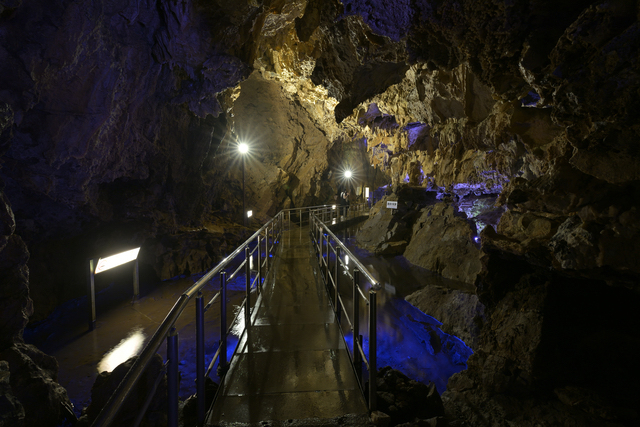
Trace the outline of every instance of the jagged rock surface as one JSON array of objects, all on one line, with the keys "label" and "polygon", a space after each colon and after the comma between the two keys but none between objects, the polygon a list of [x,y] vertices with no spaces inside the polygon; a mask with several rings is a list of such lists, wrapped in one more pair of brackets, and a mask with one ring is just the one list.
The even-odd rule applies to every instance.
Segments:
[{"label": "jagged rock surface", "polygon": [[[13,417],[18,425],[31,426],[58,426],[67,419],[71,422],[75,420],[71,403],[64,388],[57,383],[58,364],[55,358],[45,354],[33,346],[22,343],[16,343],[11,346],[0,350],[0,365],[6,368],[3,373],[6,383],[7,375],[10,390],[3,390],[7,399],[6,401],[13,408]],[[10,411],[7,415],[11,415]]]}]

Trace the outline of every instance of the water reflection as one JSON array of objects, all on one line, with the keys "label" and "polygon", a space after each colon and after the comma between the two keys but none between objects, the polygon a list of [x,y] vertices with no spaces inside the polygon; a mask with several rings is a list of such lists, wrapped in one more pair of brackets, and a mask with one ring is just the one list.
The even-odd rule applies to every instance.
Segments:
[{"label": "water reflection", "polygon": [[145,341],[146,337],[141,327],[136,327],[128,334],[129,335],[108,352],[105,355],[98,365],[98,372],[110,372],[120,364],[132,357],[138,355]]},{"label": "water reflection", "polygon": [[[440,328],[441,322],[419,310],[407,302],[404,298],[411,293],[426,286],[445,286],[459,288],[468,288],[465,284],[449,281],[429,271],[412,265],[402,257],[378,257],[355,246],[355,228],[349,228],[335,233],[383,287],[377,292],[378,306],[377,327],[378,351],[378,368],[389,366],[402,372],[411,378],[426,383],[433,382],[440,393],[445,391],[449,377],[455,373],[466,369],[466,361],[473,352],[463,341],[456,337],[445,333]],[[340,283],[341,295],[350,317],[352,310],[352,288],[349,276],[342,276]],[[365,354],[368,354],[368,310],[361,307],[360,326],[363,337]],[[352,332],[345,330],[346,341],[350,347],[353,340]],[[370,288],[369,283],[360,284],[366,295]],[[332,265],[336,260],[332,257],[330,261]],[[354,268],[351,262],[350,269]]]}]

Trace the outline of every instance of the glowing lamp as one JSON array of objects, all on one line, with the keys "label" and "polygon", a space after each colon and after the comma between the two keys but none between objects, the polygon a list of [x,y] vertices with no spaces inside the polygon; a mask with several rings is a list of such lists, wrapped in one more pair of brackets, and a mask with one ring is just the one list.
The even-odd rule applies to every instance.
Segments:
[{"label": "glowing lamp", "polygon": [[248,210],[250,211],[247,211],[247,218],[248,218],[252,217],[253,213],[252,210]]},{"label": "glowing lamp", "polygon": [[369,196],[369,187],[365,187],[365,198],[367,198],[368,200]]},{"label": "glowing lamp", "polygon": [[244,143],[240,143],[239,145],[238,143],[238,150],[241,154],[245,154],[248,153],[249,149],[249,148],[248,144]]},{"label": "glowing lamp", "polygon": [[348,265],[349,263],[349,256],[347,255],[345,255],[345,264]]},{"label": "glowing lamp", "polygon": [[95,274],[103,272],[118,266],[137,259],[140,247],[130,250],[117,254],[104,258],[99,259],[95,270]]},{"label": "glowing lamp", "polygon": [[345,178],[347,178],[347,179],[352,177],[352,173],[351,170],[346,170],[344,173]]}]

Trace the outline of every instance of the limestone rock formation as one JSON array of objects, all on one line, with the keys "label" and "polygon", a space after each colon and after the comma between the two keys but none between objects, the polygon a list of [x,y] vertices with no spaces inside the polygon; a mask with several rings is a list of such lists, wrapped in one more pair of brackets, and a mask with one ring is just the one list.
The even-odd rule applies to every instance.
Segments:
[{"label": "limestone rock formation", "polygon": [[411,263],[437,272],[446,278],[473,284],[481,270],[481,264],[480,259],[481,253],[474,240],[474,234],[466,220],[455,216],[453,206],[440,203],[431,208],[424,209],[414,225],[411,241],[403,254]]},{"label": "limestone rock formation", "polygon": [[442,322],[441,329],[448,334],[458,337],[474,350],[478,350],[481,329],[485,322],[484,313],[484,307],[475,293],[475,289],[455,289],[438,286],[427,286],[405,297],[407,301],[417,308]]}]

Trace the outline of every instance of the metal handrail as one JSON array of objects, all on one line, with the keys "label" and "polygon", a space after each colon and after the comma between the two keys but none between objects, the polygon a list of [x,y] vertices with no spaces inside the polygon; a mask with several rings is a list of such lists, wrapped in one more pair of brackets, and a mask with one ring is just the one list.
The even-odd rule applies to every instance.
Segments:
[{"label": "metal handrail", "polygon": [[[181,295],[142,351],[99,414],[92,424],[93,427],[110,426],[126,399],[130,394],[137,383],[153,357],[156,353],[191,299],[217,274],[224,270],[231,261],[245,248],[271,226],[278,221],[282,221],[285,211],[281,211],[257,231],[215,267],[204,275]],[[216,295],[207,306],[209,307],[219,295]],[[271,247],[275,246],[275,242]]]},{"label": "metal handrail", "polygon": [[[256,247],[248,252],[252,256],[257,250],[258,254],[258,274],[261,275],[263,267],[269,268],[269,256],[280,240],[286,213],[290,224],[292,212],[299,212],[301,225],[303,213],[309,212],[309,220],[311,220],[311,211],[319,209],[331,209],[331,205],[320,205],[310,207],[294,208],[282,210],[213,268],[205,274],[182,294],[171,309],[122,380],[113,394],[91,425],[95,427],[105,427],[111,425],[119,411],[162,344],[164,339],[170,337],[176,321],[180,317],[190,300],[199,294],[205,285],[217,275],[223,272],[235,258],[253,242],[257,241]],[[202,315],[223,295],[221,291],[216,293],[206,306],[202,305]],[[205,377],[210,373],[223,348],[220,344],[206,372]],[[261,236],[265,241],[265,260],[260,260],[261,248],[260,250]],[[247,266],[246,258],[231,276],[224,280],[229,280],[238,273],[242,266]],[[251,287],[268,274],[268,270],[265,275],[257,277],[251,282]],[[237,319],[240,312],[239,310],[229,329],[229,331]],[[275,224],[279,224],[278,230],[274,230]],[[202,397],[198,391],[198,400]],[[221,303],[226,303],[223,297]],[[243,305],[247,304],[246,297]],[[169,420],[170,425],[174,421]]]},{"label": "metal handrail", "polygon": [[[335,295],[332,300],[333,307],[339,324],[343,312],[350,329],[353,333],[353,347],[349,355],[353,367],[362,391],[364,392],[364,388],[360,382],[361,363],[364,363],[369,374],[369,411],[375,411],[377,404],[376,400],[377,362],[377,299],[376,292],[381,287],[379,283],[364,266],[336,236],[329,228],[325,222],[327,214],[326,209],[318,209],[310,212],[312,223],[310,233],[318,258],[318,264],[320,268],[320,276],[324,279],[327,286],[332,283]],[[362,338],[359,334],[359,297],[363,298],[369,307],[369,361],[365,356],[362,344]],[[353,315],[351,319],[339,291],[339,265],[353,282]],[[366,298],[359,285],[360,273],[371,283],[370,298]],[[339,256],[341,251],[353,261],[354,267],[353,274],[349,273],[348,267]],[[329,254],[331,250],[335,256],[335,271],[332,275],[329,260]],[[329,218],[333,226],[335,222],[332,213]],[[323,245],[323,240],[326,241],[326,252]],[[336,248],[331,243],[332,239]]]}]

